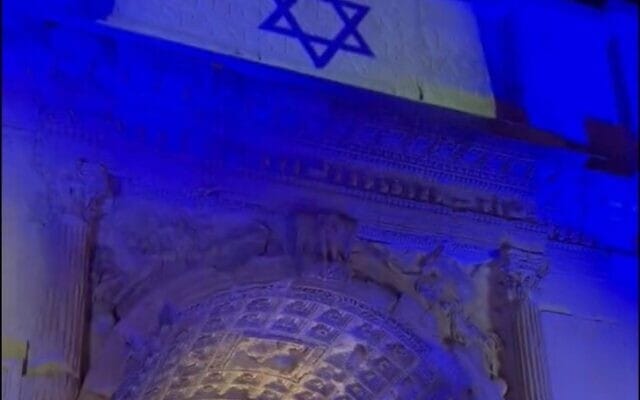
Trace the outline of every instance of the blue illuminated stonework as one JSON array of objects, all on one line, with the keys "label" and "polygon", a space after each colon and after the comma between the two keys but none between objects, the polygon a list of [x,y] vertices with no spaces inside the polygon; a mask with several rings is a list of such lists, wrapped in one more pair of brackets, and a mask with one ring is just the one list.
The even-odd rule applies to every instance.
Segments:
[{"label": "blue illuminated stonework", "polygon": [[[624,160],[611,144],[617,131],[637,139],[634,82],[633,26],[617,25],[610,53],[600,52],[609,39],[596,14],[583,14],[511,2],[520,19],[509,26],[496,14],[479,17],[485,53],[496,99],[522,108],[519,123],[475,116],[352,87],[119,29],[93,20],[110,13],[111,1],[89,7],[79,0],[28,3],[13,1],[3,9],[2,159],[3,342],[24,343],[22,359],[3,359],[3,386],[8,380],[7,399],[97,397],[122,399],[265,398],[337,398],[347,392],[352,398],[514,400],[549,391],[543,398],[592,400],[637,398],[638,200],[637,164],[620,175],[590,167],[589,159]],[[259,18],[251,23],[252,31],[299,41],[317,68],[326,68],[342,50],[348,57],[374,57],[359,28],[370,10],[363,1],[323,0],[344,25],[335,39],[308,34],[291,12],[295,0],[275,0],[275,9],[258,28]],[[539,39],[541,29],[582,27],[550,44]],[[594,125],[599,146],[584,146]],[[42,375],[40,365],[48,365],[60,380]],[[272,377],[283,376],[296,387],[290,389]],[[567,44],[581,36],[588,39],[568,49]],[[477,7],[490,15],[489,1]]]}]

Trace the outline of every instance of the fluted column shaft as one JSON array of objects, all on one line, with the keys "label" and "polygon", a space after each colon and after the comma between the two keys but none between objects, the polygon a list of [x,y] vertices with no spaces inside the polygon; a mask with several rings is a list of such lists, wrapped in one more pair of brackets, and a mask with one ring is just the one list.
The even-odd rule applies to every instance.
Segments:
[{"label": "fluted column shaft", "polygon": [[26,377],[22,398],[27,399],[66,399],[75,398],[81,378],[81,365],[83,354],[83,342],[86,320],[86,310],[88,299],[88,279],[90,244],[90,224],[79,217],[63,215],[56,218],[41,228],[41,247],[45,261],[45,268],[40,283],[43,287],[43,297],[33,325],[33,331],[30,340],[29,360],[26,370]]},{"label": "fluted column shaft", "polygon": [[2,364],[2,400],[75,400],[81,383],[89,296],[89,267],[93,233],[101,214],[105,200],[110,194],[110,177],[104,168],[84,161],[48,153],[36,163],[33,158],[32,143],[29,139],[6,140],[3,131],[3,158],[3,191],[2,195],[3,213],[3,261],[2,265],[3,307],[2,330],[3,351]]},{"label": "fluted column shaft", "polygon": [[516,311],[515,321],[516,347],[517,356],[520,366],[520,378],[522,381],[522,388],[523,400],[551,400],[551,396],[549,390],[548,373],[546,361],[546,355],[539,316],[539,310],[528,296],[519,301]]},{"label": "fluted column shaft", "polygon": [[2,371],[2,400],[16,399],[19,397],[24,359],[26,355],[26,343],[15,342],[5,339],[2,344],[3,348]]},{"label": "fluted column shaft", "polygon": [[510,246],[506,246],[501,249],[500,272],[505,305],[509,315],[501,333],[505,338],[507,354],[503,357],[506,363],[503,372],[508,378],[508,390],[506,398],[510,400],[552,400],[550,392],[546,355],[538,308],[532,300],[531,295],[548,271],[548,264],[543,254],[516,248]]}]

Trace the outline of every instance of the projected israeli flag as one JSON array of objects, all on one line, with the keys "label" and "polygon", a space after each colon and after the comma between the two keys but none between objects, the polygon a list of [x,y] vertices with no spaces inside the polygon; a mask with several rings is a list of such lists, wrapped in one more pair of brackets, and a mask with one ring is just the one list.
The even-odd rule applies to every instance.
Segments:
[{"label": "projected israeli flag", "polygon": [[105,22],[109,25],[167,39],[250,60],[401,97],[489,117],[495,116],[495,108],[488,74],[474,16],[468,4],[457,0],[144,0],[116,0],[114,10]]}]

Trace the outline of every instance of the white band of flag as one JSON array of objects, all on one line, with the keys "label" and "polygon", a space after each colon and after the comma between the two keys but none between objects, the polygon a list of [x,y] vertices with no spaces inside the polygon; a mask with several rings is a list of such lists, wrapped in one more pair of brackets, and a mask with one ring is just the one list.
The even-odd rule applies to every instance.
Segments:
[{"label": "white band of flag", "polygon": [[458,0],[144,0],[116,0],[113,12],[105,21],[108,25],[187,44],[193,46],[355,86],[488,117],[495,117],[495,106],[475,18],[469,4]]}]

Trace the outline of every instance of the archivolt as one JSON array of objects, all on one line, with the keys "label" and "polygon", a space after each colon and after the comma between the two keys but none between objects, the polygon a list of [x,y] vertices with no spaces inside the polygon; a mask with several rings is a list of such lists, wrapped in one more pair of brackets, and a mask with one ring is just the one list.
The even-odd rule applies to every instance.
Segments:
[{"label": "archivolt", "polygon": [[[176,268],[173,276],[157,271],[147,276],[117,302],[120,319],[105,341],[100,354],[91,360],[91,367],[84,383],[82,396],[123,399],[323,399],[419,399],[423,398],[496,400],[501,398],[501,389],[486,367],[485,333],[473,331],[478,325],[464,321],[460,285],[468,284],[469,276],[458,277],[453,266],[438,266],[422,256],[418,270],[394,267],[394,261],[365,243],[357,243],[347,248],[336,247],[331,241],[313,246],[297,238],[298,251],[262,251],[286,247],[262,244],[262,236],[273,237],[263,229],[257,239],[233,239],[256,253],[234,251],[248,256],[234,268],[202,266],[192,269]],[[332,231],[329,239],[341,236]],[[309,236],[320,230],[310,229]],[[225,252],[216,252],[218,258]]]},{"label": "archivolt", "polygon": [[323,398],[356,399],[418,399],[425,398],[462,399],[489,398],[477,384],[477,371],[470,370],[458,356],[437,341],[434,326],[434,340],[419,336],[371,302],[374,297],[384,295],[384,289],[372,286],[366,292],[358,282],[320,280],[308,278],[285,280],[275,272],[273,282],[230,285],[211,271],[193,271],[189,276],[176,280],[170,279],[157,290],[144,296],[117,326],[103,351],[103,359],[96,362],[86,381],[85,392],[109,396],[115,391],[114,399],[319,399]]}]

